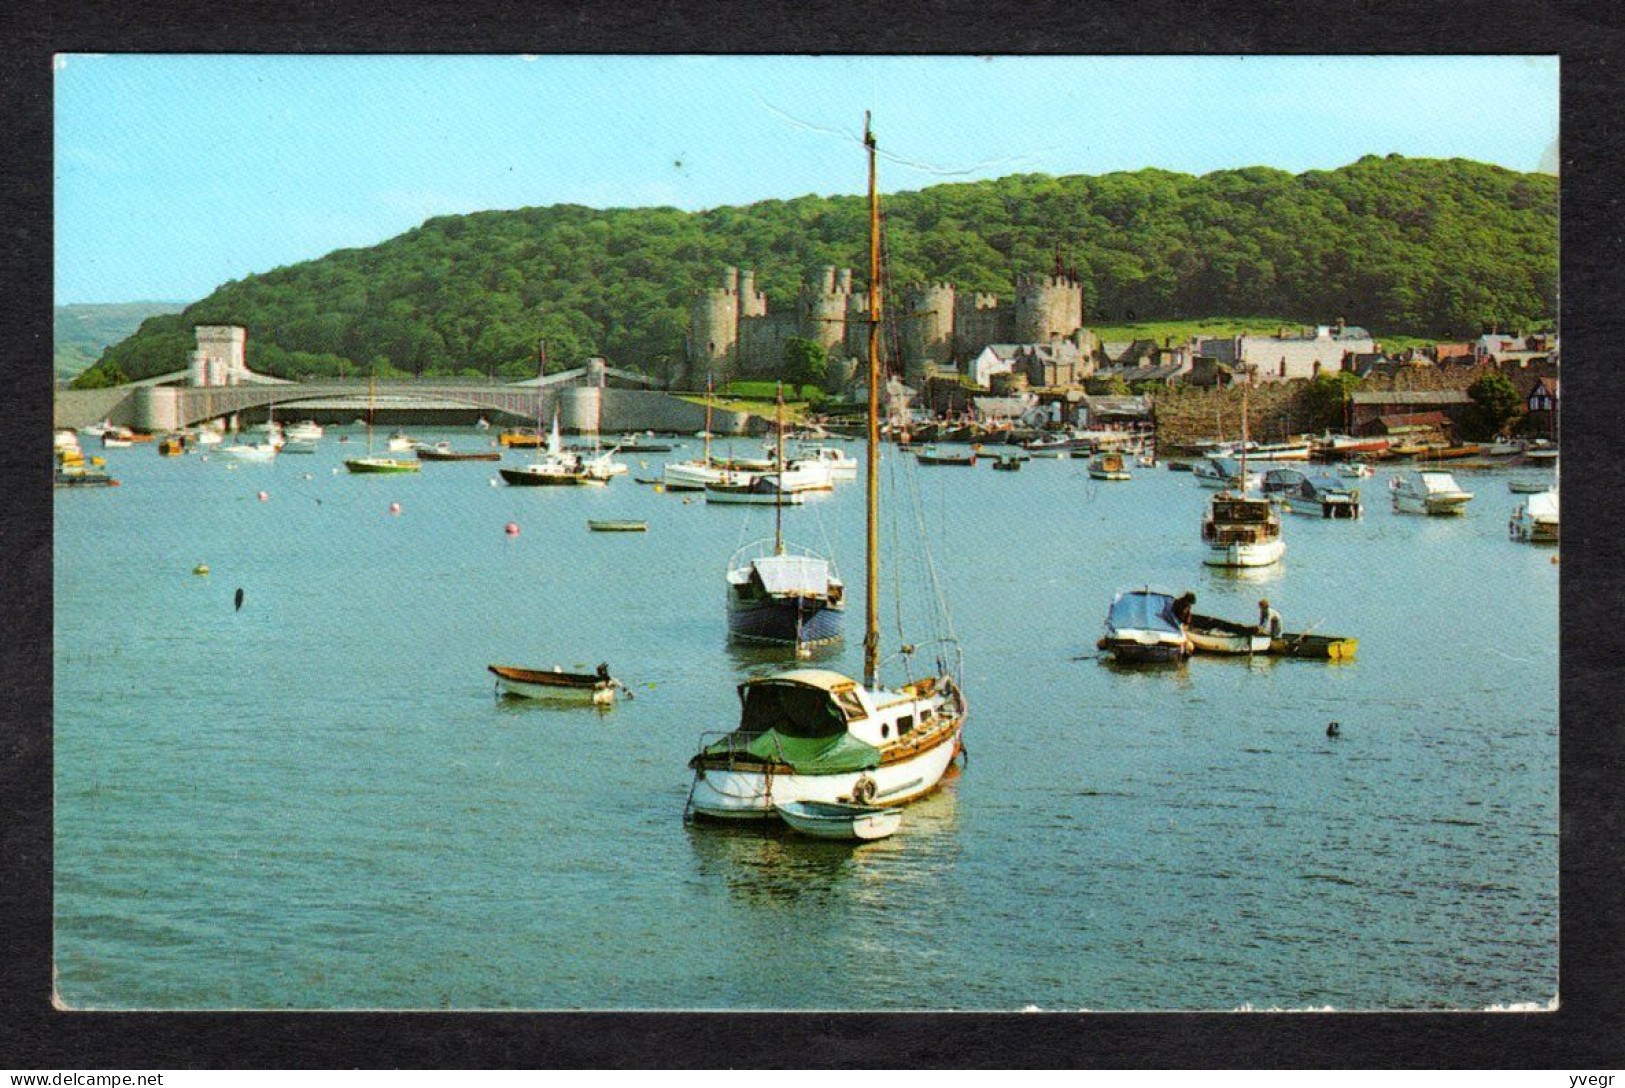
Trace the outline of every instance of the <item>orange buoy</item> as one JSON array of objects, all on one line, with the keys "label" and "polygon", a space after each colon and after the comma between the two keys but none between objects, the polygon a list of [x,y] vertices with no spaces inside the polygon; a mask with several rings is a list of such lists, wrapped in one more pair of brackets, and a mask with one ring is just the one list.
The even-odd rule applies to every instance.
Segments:
[{"label": "orange buoy", "polygon": [[509,536],[516,536],[520,534],[520,528],[517,523],[510,522],[505,525],[505,534]]}]

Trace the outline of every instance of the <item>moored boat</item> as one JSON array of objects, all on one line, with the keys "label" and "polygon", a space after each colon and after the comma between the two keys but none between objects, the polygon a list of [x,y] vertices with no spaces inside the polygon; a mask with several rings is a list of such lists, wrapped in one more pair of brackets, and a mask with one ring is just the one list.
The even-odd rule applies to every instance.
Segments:
[{"label": "moored boat", "polygon": [[402,474],[419,472],[420,466],[418,462],[372,455],[373,443],[374,395],[375,377],[370,375],[369,383],[367,428],[368,456],[344,460],[344,466],[351,474]]},{"label": "moored boat", "polygon": [[1247,473],[1239,461],[1225,456],[1207,456],[1191,465],[1191,473],[1201,486],[1214,489],[1237,488],[1247,490],[1259,486],[1260,479],[1257,473]]},{"label": "moored boat", "polygon": [[1116,452],[1104,452],[1091,459],[1087,467],[1088,474],[1091,478],[1112,481],[1130,480],[1132,476],[1123,454]]},{"label": "moored boat", "polygon": [[1352,519],[1359,518],[1361,511],[1359,489],[1345,487],[1339,479],[1322,475],[1304,477],[1297,487],[1286,492],[1285,501],[1291,512],[1331,519],[1343,518]]},{"label": "moored boat", "polygon": [[762,505],[800,505],[806,501],[805,493],[781,488],[779,474],[769,472],[756,475],[724,473],[718,481],[704,486],[707,504]]},{"label": "moored boat", "polygon": [[1390,482],[1393,505],[1396,512],[1412,513],[1439,516],[1461,515],[1465,513],[1467,504],[1474,495],[1460,488],[1450,473],[1430,470],[1403,473]]},{"label": "moored boat", "polygon": [[921,465],[970,467],[975,465],[977,458],[976,454],[973,450],[963,454],[942,452],[938,448],[933,446],[915,452],[916,462]]},{"label": "moored boat", "polygon": [[1109,607],[1105,622],[1105,635],[1096,645],[1122,663],[1165,663],[1183,660],[1190,652],[1190,644],[1174,610],[1175,599],[1169,594],[1143,588],[1117,593]]},{"label": "moored boat", "polygon": [[997,471],[1011,472],[1020,470],[1023,458],[1013,455],[1001,455],[991,462],[992,468]]},{"label": "moored boat", "polygon": [[270,442],[254,443],[255,444],[242,443],[220,446],[216,451],[217,456],[236,461],[264,463],[272,461],[278,453],[278,447]]},{"label": "moored boat", "polygon": [[607,665],[600,665],[595,673],[570,673],[556,667],[551,670],[536,670],[513,666],[489,665],[488,669],[496,678],[496,685],[503,694],[521,698],[592,702],[596,705],[606,705],[613,702],[622,685],[609,674]]},{"label": "moored boat", "polygon": [[[939,652],[932,673],[894,686],[882,684],[880,649],[880,394],[882,375],[879,346],[882,311],[878,194],[875,182],[876,146],[866,122],[865,141],[869,166],[870,269],[867,313],[868,341],[867,454],[865,465],[866,527],[865,630],[862,683],[829,669],[801,669],[752,679],[739,686],[741,713],[738,727],[727,734],[702,736],[700,750],[688,763],[694,775],[685,812],[716,818],[769,818],[786,803],[813,802],[895,807],[934,791],[958,754],[967,707],[959,682],[956,642],[949,635],[938,642],[956,651],[953,665]],[[903,662],[910,663],[921,646],[902,646]],[[927,559],[929,539],[921,531],[919,550]],[[947,617],[939,607],[937,620],[946,629]]]},{"label": "moored boat", "polygon": [[1514,539],[1534,543],[1559,543],[1559,494],[1556,488],[1529,495],[1526,501],[1515,508],[1509,523],[1509,533]]},{"label": "moored boat", "polygon": [[503,454],[498,450],[470,451],[460,451],[453,448],[449,442],[440,442],[433,445],[418,444],[415,451],[419,460],[441,462],[479,461],[485,462],[501,460]]},{"label": "moored boat", "polygon": [[823,839],[870,841],[886,837],[896,832],[901,826],[903,814],[901,809],[861,805],[812,802],[785,802],[775,806],[775,811],[785,823],[799,832]]},{"label": "moored boat", "polygon": [[648,525],[646,521],[622,520],[588,520],[587,525],[590,531],[599,532],[642,532],[647,531]]}]

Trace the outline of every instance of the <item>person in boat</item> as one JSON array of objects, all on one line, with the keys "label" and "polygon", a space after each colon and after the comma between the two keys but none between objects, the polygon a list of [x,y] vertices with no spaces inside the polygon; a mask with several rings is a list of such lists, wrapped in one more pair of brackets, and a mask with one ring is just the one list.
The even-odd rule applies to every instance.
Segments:
[{"label": "person in boat", "polygon": [[1261,599],[1258,604],[1260,609],[1258,627],[1259,633],[1274,639],[1280,638],[1283,630],[1282,619],[1278,611],[1272,608],[1268,599]]},{"label": "person in boat", "polygon": [[1193,592],[1188,591],[1174,601],[1172,609],[1174,619],[1181,627],[1186,626],[1190,623],[1196,596]]}]

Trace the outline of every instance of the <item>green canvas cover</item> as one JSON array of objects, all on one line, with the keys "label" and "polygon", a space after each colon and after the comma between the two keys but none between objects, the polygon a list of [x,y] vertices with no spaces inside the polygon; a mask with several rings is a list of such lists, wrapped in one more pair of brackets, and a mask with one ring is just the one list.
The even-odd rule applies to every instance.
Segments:
[{"label": "green canvas cover", "polygon": [[[735,754],[740,756],[740,742],[749,736],[749,741],[742,746],[745,752],[765,762],[784,760],[797,774],[828,774],[854,772],[879,767],[879,750],[845,732],[835,736],[819,738],[789,737],[775,730],[753,735],[734,734],[733,741]],[[707,754],[726,754],[729,749],[728,742],[724,741],[707,749]]]},{"label": "green canvas cover", "polygon": [[852,736],[847,729],[845,716],[829,692],[810,684],[769,680],[744,685],[741,728],[705,750],[704,755],[726,756],[731,753],[735,759],[787,762],[796,773],[813,774],[843,773],[875,768],[880,762],[877,748]]}]

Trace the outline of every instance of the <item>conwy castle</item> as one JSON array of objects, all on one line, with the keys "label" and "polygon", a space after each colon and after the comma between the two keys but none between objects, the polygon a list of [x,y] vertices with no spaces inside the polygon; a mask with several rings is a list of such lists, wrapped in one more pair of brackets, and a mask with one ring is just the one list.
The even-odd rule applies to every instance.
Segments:
[{"label": "conwy castle", "polygon": [[[719,384],[731,379],[761,377],[779,372],[786,341],[794,337],[815,341],[827,348],[831,389],[844,386],[867,351],[868,299],[865,289],[854,289],[851,270],[828,267],[802,284],[793,313],[769,313],[766,296],[757,290],[754,271],[725,268],[719,285],[706,291],[692,306],[685,356],[686,372],[672,376],[674,386],[702,387],[709,375]],[[1014,304],[988,294],[958,295],[952,284],[909,285],[888,315],[886,331],[896,330],[906,383],[918,389],[928,375],[943,371],[964,373],[970,362],[991,345],[1071,345],[1067,354],[1088,360],[1094,353],[1093,337],[1084,327],[1083,284],[1071,274],[1059,273],[1047,276],[1017,276]]]}]

